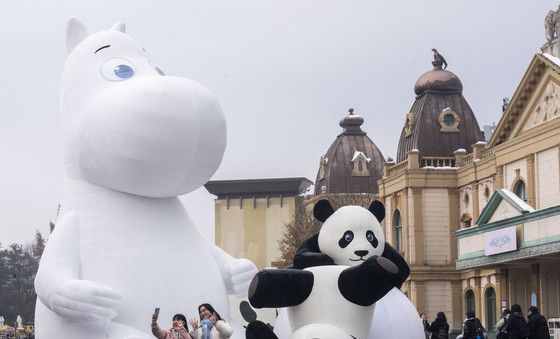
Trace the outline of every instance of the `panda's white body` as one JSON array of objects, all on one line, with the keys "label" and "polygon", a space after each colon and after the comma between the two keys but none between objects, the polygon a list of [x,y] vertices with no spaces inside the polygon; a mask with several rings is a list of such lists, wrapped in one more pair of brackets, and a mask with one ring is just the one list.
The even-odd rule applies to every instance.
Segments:
[{"label": "panda's white body", "polygon": [[[275,328],[275,334],[280,338],[317,338],[324,339],[345,338],[336,335],[330,330],[332,325],[340,329],[345,333],[360,339],[402,339],[424,339],[423,327],[417,312],[410,300],[398,289],[394,288],[374,305],[365,307],[349,302],[340,294],[338,286],[338,276],[346,267],[358,265],[374,255],[381,256],[385,246],[385,238],[380,224],[372,212],[359,206],[344,206],[337,210],[324,221],[319,234],[318,241],[321,252],[331,257],[336,265],[305,268],[314,273],[314,285],[310,296],[300,305],[281,310]],[[368,231],[373,234],[376,241],[371,241],[371,237],[367,237]],[[348,237],[349,231],[353,234],[349,242],[342,239]],[[289,323],[286,322],[283,312],[287,312]],[[369,252],[361,257],[356,252],[363,254]]]},{"label": "panda's white body", "polygon": [[[341,272],[349,266],[334,265],[330,266],[318,266],[305,269],[312,272],[314,276],[313,290],[307,299],[299,305],[287,309],[289,322],[294,332],[291,337],[292,339],[305,338],[337,339],[354,337],[359,339],[366,338],[371,326],[375,305],[369,306],[361,306],[348,301],[340,293],[338,287],[338,279]],[[340,336],[343,332],[345,336]]]}]

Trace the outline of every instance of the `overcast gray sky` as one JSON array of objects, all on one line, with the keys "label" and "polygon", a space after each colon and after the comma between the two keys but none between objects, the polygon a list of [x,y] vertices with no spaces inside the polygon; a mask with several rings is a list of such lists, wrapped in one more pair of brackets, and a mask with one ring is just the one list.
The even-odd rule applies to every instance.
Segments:
[{"label": "overcast gray sky", "polygon": [[[62,194],[64,173],[62,159],[58,107],[59,80],[65,60],[65,26],[71,15],[80,18],[93,31],[106,30],[117,21],[126,22],[128,32],[147,49],[156,63],[168,74],[189,77],[207,86],[220,99],[228,124],[228,144],[222,165],[212,179],[230,179],[304,176],[314,181],[319,159],[340,131],[338,123],[350,106],[366,120],[363,127],[385,156],[395,156],[398,140],[406,114],[414,101],[413,85],[418,77],[431,68],[432,48],[436,47],[449,63],[448,69],[458,75],[464,84],[464,95],[474,111],[481,127],[499,119],[502,97],[512,95],[532,57],[544,42],[544,18],[548,10],[559,7],[556,0],[384,1],[299,1],[187,1],[171,0],[149,1],[2,0],[0,4],[0,59],[2,66],[0,82],[0,242],[4,245],[32,240],[36,228],[47,233],[49,220],[53,219]],[[208,237],[213,238],[213,198],[203,189],[183,198],[194,220]]]}]

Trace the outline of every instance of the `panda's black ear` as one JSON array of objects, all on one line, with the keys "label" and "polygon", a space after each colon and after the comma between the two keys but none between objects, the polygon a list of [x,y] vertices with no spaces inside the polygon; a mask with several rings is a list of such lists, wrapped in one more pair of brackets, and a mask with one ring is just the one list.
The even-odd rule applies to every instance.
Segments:
[{"label": "panda's black ear", "polygon": [[380,201],[374,200],[371,204],[368,209],[377,219],[380,222],[384,219],[385,215],[385,206]]},{"label": "panda's black ear", "polygon": [[318,221],[323,222],[329,218],[334,212],[334,210],[332,206],[328,200],[324,199],[322,199],[317,202],[314,206],[313,212],[315,217]]}]

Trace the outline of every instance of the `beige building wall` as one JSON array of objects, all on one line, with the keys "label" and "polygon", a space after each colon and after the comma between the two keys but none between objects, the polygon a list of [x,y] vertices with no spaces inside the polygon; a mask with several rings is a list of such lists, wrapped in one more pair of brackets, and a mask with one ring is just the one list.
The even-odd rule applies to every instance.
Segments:
[{"label": "beige building wall", "polygon": [[539,241],[539,239],[556,238],[560,239],[560,215],[550,217],[528,222],[523,225],[523,242],[533,242],[535,243]]},{"label": "beige building wall", "polygon": [[472,189],[470,185],[469,186],[463,187],[459,190],[459,198],[460,216],[462,217],[467,215],[470,216],[474,224],[475,217],[473,214],[473,204]]},{"label": "beige building wall", "polygon": [[[482,211],[488,202],[494,191],[494,186],[492,178],[488,178],[478,182],[478,212]],[[473,216],[473,224],[475,223],[474,222],[478,217],[477,215],[475,219]]]},{"label": "beige building wall", "polygon": [[434,319],[439,311],[443,311],[446,315],[449,324],[453,324],[452,299],[451,283],[448,281],[427,281],[425,284],[426,308],[426,312],[430,319]]},{"label": "beige building wall", "polygon": [[536,184],[537,200],[537,208],[541,209],[560,204],[560,181],[558,177],[559,169],[559,147],[553,147],[544,151],[537,153],[537,162],[536,160],[537,168]]},{"label": "beige building wall", "polygon": [[413,190],[410,188],[408,188],[407,201],[408,199],[408,207],[407,212],[408,216],[407,220],[408,234],[408,240],[409,254],[410,260],[409,258],[409,263],[413,262],[413,259],[415,259],[415,254],[417,250],[416,247],[416,238],[414,222],[415,215],[414,202]]},{"label": "beige building wall", "polygon": [[215,200],[215,207],[216,245],[235,257],[244,257],[254,262],[260,270],[271,266],[279,257],[278,242],[281,238],[285,229],[285,224],[293,218],[295,209],[295,197],[260,198],[232,199],[226,200],[219,199]]},{"label": "beige building wall", "polygon": [[446,188],[424,188],[422,191],[422,208],[424,233],[425,253],[425,260],[428,265],[446,265],[452,263],[449,242],[450,238],[449,219],[449,202]]},{"label": "beige building wall", "polygon": [[285,224],[291,221],[294,216],[295,210],[295,197],[286,197],[282,198],[282,204],[280,201],[280,197],[276,198],[269,198],[270,205],[266,211],[266,242],[267,253],[266,258],[267,266],[269,266],[280,257],[280,252],[278,248],[278,242],[282,237],[285,230]]},{"label": "beige building wall", "polygon": [[541,274],[540,278],[543,284],[541,293],[542,297],[542,308],[544,313],[550,317],[560,317],[560,267],[558,267],[557,263],[551,262],[541,264]]},{"label": "beige building wall", "polygon": [[524,181],[527,186],[527,160],[524,158],[513,162],[511,162],[505,165],[505,169],[504,173],[505,179],[505,188],[509,189],[509,190],[513,191],[513,187],[519,177]]},{"label": "beige building wall", "polygon": [[513,304],[519,304],[525,313],[530,304],[531,284],[531,274],[530,269],[527,265],[527,267],[515,268],[509,268],[510,286],[509,297],[510,303],[509,307]]},{"label": "beige building wall", "polygon": [[216,245],[234,257],[246,257],[245,248],[240,244],[243,244],[243,237],[244,233],[243,228],[243,224],[244,220],[243,211],[240,207],[239,200],[229,200],[229,207],[227,207],[228,203],[226,200],[215,200],[215,237]]},{"label": "beige building wall", "polygon": [[387,242],[393,246],[395,245],[395,242],[393,238],[393,217],[394,211],[393,207],[391,203],[391,197],[387,197],[384,202],[385,208],[387,214],[385,218],[385,234],[386,242]]}]

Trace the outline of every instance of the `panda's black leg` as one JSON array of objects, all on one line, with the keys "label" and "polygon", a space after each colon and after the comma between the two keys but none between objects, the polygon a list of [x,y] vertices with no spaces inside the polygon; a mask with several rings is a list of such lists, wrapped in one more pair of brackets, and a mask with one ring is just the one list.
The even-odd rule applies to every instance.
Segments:
[{"label": "panda's black leg", "polygon": [[272,329],[261,321],[256,320],[256,321],[251,322],[247,325],[246,332],[246,339],[278,339],[278,337],[273,333]]},{"label": "panda's black leg", "polygon": [[310,271],[291,269],[271,269],[261,271],[256,274],[251,283],[249,289],[249,301],[253,307],[260,308],[266,307],[270,308],[275,307],[286,307],[298,305],[305,301],[311,292],[313,287],[314,279],[313,275]]},{"label": "panda's black leg", "polygon": [[339,276],[338,285],[341,294],[349,301],[362,306],[370,306],[387,294],[397,284],[399,277],[399,271],[396,265],[387,259],[382,257],[375,256],[370,258],[362,264],[345,269]]}]

